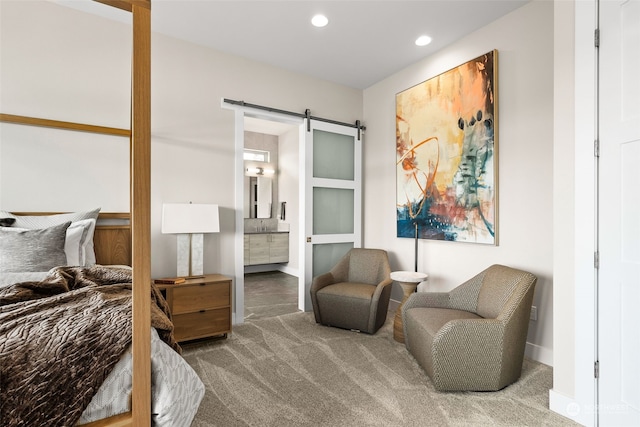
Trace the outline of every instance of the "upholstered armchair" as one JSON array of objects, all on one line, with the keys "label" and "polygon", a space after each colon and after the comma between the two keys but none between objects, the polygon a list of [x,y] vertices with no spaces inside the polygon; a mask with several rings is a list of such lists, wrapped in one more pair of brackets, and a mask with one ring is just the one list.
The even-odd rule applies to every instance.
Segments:
[{"label": "upholstered armchair", "polygon": [[537,278],[531,273],[500,265],[493,265],[448,293],[421,292],[412,294],[402,308],[403,325],[406,347],[432,380],[437,390],[495,391],[517,381],[521,374],[534,289]]},{"label": "upholstered armchair", "polygon": [[391,291],[392,281],[390,277],[390,268],[386,251],[378,249],[371,249],[353,248],[327,273],[314,277],[310,291],[316,323],[373,334],[385,323]]}]

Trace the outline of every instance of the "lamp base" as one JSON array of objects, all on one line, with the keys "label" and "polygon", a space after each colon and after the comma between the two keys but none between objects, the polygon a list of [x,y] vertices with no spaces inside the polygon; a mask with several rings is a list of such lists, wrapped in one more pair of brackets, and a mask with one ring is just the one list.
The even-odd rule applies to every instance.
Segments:
[{"label": "lamp base", "polygon": [[191,234],[191,266],[190,275],[196,275],[200,276],[203,275],[203,255],[204,247],[203,249],[204,235],[201,233]]},{"label": "lamp base", "polygon": [[197,233],[195,234],[178,234],[177,239],[177,276],[190,278],[203,277],[203,233]]}]

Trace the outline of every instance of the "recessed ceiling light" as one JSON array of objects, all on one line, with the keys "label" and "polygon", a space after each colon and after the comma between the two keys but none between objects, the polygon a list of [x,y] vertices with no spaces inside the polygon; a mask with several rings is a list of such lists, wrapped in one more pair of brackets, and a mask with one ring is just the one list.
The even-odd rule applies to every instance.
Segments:
[{"label": "recessed ceiling light", "polygon": [[424,46],[430,44],[432,40],[431,37],[424,35],[422,35],[416,39],[415,44],[418,46]]},{"label": "recessed ceiling light", "polygon": [[323,27],[327,25],[328,23],[328,18],[322,14],[318,14],[314,16],[313,17],[311,21],[314,26],[319,27]]}]

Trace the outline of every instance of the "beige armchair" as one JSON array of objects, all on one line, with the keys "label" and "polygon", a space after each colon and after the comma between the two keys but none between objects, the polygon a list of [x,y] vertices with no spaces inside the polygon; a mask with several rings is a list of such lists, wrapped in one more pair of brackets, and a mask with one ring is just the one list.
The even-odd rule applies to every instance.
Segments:
[{"label": "beige armchair", "polygon": [[432,380],[437,390],[495,391],[517,381],[521,374],[534,289],[537,278],[533,274],[501,265],[494,265],[447,293],[413,293],[402,308],[403,323],[406,347]]},{"label": "beige armchair", "polygon": [[374,334],[385,322],[387,314],[391,290],[390,268],[386,251],[378,249],[365,249],[357,248],[349,251],[329,272],[314,278],[310,291],[316,323]]}]

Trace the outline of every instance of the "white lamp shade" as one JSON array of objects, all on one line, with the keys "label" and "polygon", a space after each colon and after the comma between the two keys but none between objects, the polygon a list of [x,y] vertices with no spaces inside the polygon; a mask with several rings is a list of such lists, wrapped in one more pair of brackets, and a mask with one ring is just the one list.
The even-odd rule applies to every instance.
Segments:
[{"label": "white lamp shade", "polygon": [[163,204],[162,223],[162,233],[166,234],[215,233],[220,231],[219,224],[219,210],[218,205],[212,204],[177,204],[170,203],[168,204]]}]

